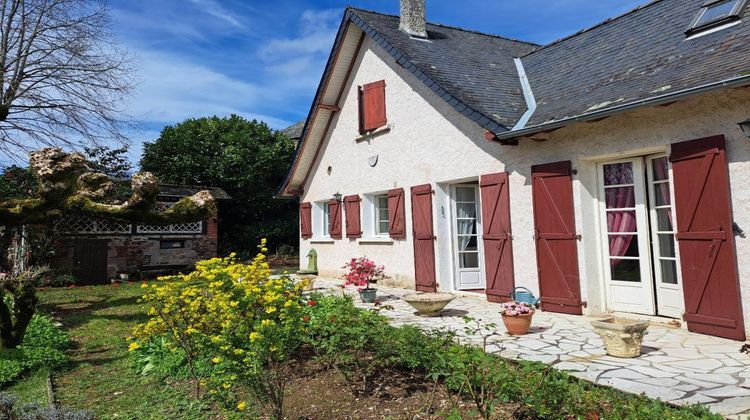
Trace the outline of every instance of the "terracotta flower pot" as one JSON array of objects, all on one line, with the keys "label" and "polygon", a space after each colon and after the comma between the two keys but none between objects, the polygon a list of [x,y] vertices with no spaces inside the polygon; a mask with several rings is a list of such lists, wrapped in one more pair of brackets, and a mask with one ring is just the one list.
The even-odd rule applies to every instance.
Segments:
[{"label": "terracotta flower pot", "polygon": [[507,330],[510,335],[522,335],[527,334],[529,330],[531,325],[533,314],[523,314],[525,315],[512,316],[502,315],[503,322]]}]

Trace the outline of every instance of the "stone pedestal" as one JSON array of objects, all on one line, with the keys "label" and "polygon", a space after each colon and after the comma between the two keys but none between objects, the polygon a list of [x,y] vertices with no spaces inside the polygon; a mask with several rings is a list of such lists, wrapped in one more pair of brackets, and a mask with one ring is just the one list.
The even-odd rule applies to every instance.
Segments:
[{"label": "stone pedestal", "polygon": [[615,357],[630,358],[634,358],[640,356],[643,337],[649,325],[649,321],[640,321],[617,318],[602,319],[591,323],[596,333],[600,336],[604,343],[607,354]]}]

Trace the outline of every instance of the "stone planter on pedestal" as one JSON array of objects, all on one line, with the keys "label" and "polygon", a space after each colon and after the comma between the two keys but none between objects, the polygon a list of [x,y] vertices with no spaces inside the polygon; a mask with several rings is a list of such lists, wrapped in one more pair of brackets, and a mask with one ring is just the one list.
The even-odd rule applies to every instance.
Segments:
[{"label": "stone planter on pedestal", "polygon": [[634,358],[640,356],[643,337],[647,332],[649,321],[640,321],[617,318],[609,318],[592,322],[593,329],[603,340],[607,354],[615,357],[628,358]]},{"label": "stone planter on pedestal", "polygon": [[455,296],[449,293],[415,293],[406,295],[402,299],[411,305],[417,311],[418,315],[430,317],[439,315],[443,308],[455,298]]}]

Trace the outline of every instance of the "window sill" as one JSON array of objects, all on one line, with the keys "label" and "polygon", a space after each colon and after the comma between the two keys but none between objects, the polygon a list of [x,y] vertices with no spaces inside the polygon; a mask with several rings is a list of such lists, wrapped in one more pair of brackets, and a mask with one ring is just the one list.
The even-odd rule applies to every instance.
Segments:
[{"label": "window sill", "polygon": [[329,238],[313,238],[309,240],[311,244],[332,244],[336,242],[333,239]]},{"label": "window sill", "polygon": [[355,138],[355,142],[359,142],[367,140],[381,135],[390,132],[392,128],[392,124],[389,124],[362,134]]},{"label": "window sill", "polygon": [[394,243],[394,240],[388,237],[372,237],[368,238],[361,238],[356,241],[360,244],[372,244],[385,245],[389,245]]}]

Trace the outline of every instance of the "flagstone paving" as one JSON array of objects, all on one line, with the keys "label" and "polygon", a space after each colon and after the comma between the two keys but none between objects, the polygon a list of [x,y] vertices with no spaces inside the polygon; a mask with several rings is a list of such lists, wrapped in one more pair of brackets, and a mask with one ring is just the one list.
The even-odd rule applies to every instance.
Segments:
[{"label": "flagstone paving", "polygon": [[[428,318],[417,316],[412,307],[399,298],[414,291],[378,286],[378,301],[394,308],[382,312],[395,325],[414,324],[429,328],[445,328],[455,331],[462,341],[480,343],[481,337],[466,335],[463,317],[467,315],[484,323],[496,323],[500,334],[490,337],[488,350],[506,357],[537,361],[549,364],[574,376],[629,392],[640,394],[677,404],[705,404],[713,411],[731,418],[750,419],[750,356],[739,352],[742,343],[710,336],[692,333],[682,329],[654,323],[649,328],[643,344],[643,353],[639,358],[623,359],[606,355],[601,339],[591,328],[590,321],[596,317],[577,316],[538,311],[534,317],[531,331],[523,336],[509,336],[502,325],[497,304],[486,302],[482,296],[459,296],[445,308],[441,316]],[[319,279],[315,285],[318,289],[332,293],[342,293],[337,280]],[[357,300],[359,307],[373,307],[362,303]],[[346,290],[347,294],[354,294],[357,290]]]}]

